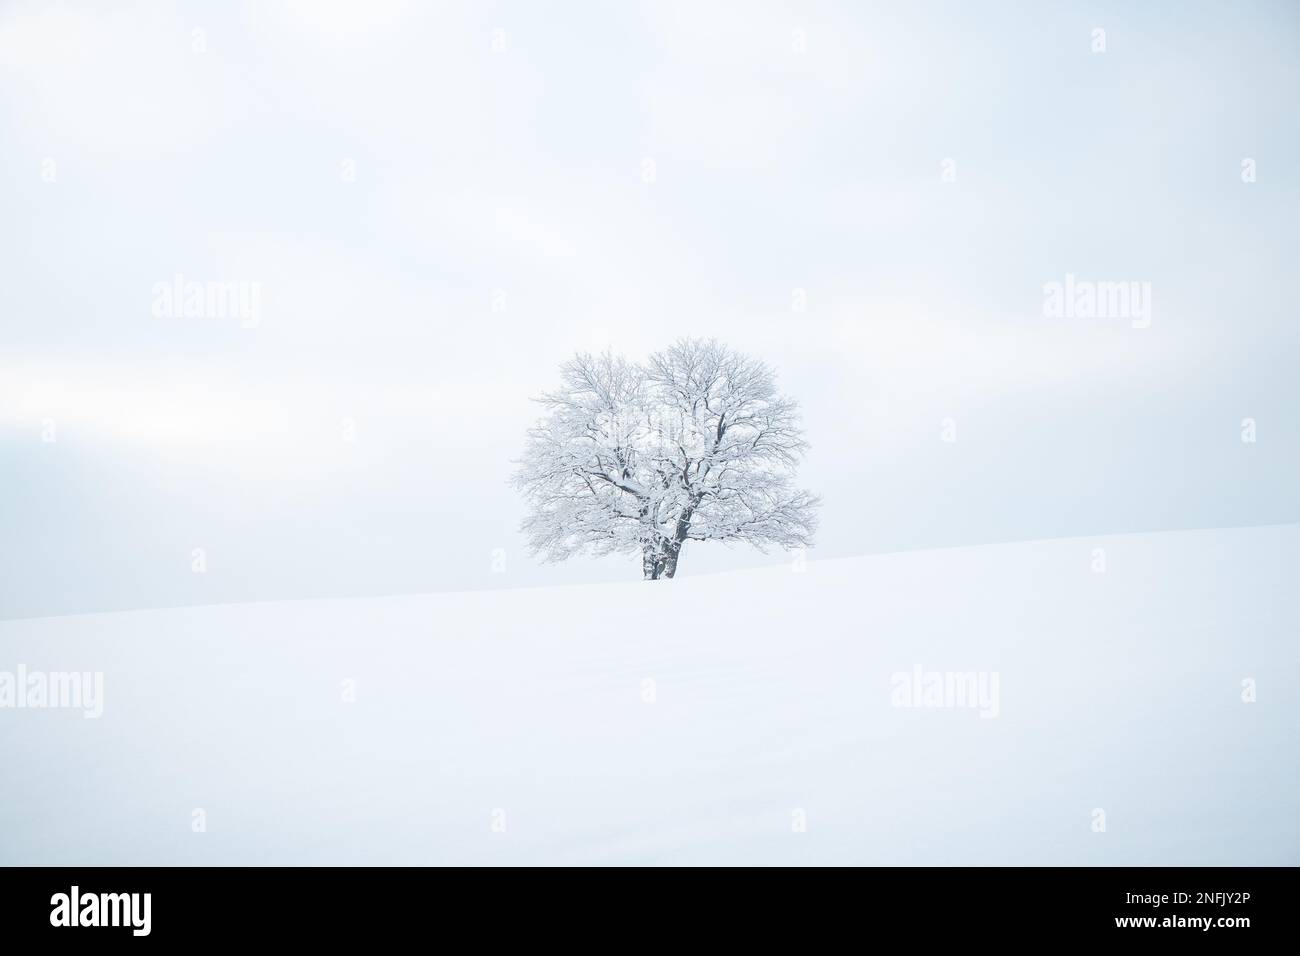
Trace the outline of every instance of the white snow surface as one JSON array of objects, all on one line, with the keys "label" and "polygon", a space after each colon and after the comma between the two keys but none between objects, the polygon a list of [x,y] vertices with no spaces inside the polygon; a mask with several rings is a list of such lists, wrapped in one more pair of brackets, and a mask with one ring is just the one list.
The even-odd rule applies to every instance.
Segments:
[{"label": "white snow surface", "polygon": [[[1300,525],[1032,542],[810,562],[801,574],[788,567],[691,577],[689,549],[678,580],[546,589],[512,589],[379,599],[247,604],[0,622],[0,669],[103,671],[104,716],[86,720],[78,710],[0,709],[0,864],[1300,864],[1297,734],[1300,723]],[[923,670],[997,673],[998,716],[983,719],[976,709],[893,707],[892,674]],[[1106,573],[1093,573],[1093,549],[1105,549]],[[207,832],[192,831],[194,809],[205,811]],[[1244,679],[1255,681],[1257,701],[1242,701]],[[355,703],[343,702],[343,681],[355,681]],[[1095,809],[1105,810],[1106,832],[1094,832]]]}]

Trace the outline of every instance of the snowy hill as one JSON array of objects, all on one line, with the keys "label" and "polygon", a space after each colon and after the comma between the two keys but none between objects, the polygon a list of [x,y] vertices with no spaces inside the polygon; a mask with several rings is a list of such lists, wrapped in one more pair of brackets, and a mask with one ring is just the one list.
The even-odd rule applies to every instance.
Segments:
[{"label": "snowy hill", "polygon": [[650,583],[180,609],[0,623],[0,671],[103,671],[103,716],[88,720],[76,709],[0,709],[0,752],[6,776],[0,800],[0,863],[781,863],[1300,864],[1300,782],[1294,766],[1299,720],[1300,526],[1247,529],[1072,539],[808,563],[802,574],[789,567]]}]

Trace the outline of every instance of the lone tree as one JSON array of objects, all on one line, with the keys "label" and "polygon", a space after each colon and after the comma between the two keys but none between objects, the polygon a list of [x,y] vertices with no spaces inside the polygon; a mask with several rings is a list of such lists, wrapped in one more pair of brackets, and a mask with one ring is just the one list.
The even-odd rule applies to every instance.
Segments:
[{"label": "lone tree", "polygon": [[576,554],[640,553],[645,579],[673,578],[686,541],[741,541],[765,551],[770,544],[787,549],[809,545],[816,526],[817,496],[791,486],[792,473],[807,445],[799,429],[797,404],[777,393],[771,368],[712,340],[684,339],[640,364],[609,354],[579,354],[561,366],[562,387],[539,398],[547,413],[528,433],[525,451],[512,481],[525,497],[530,512],[522,525],[532,552],[548,561],[560,561]]}]

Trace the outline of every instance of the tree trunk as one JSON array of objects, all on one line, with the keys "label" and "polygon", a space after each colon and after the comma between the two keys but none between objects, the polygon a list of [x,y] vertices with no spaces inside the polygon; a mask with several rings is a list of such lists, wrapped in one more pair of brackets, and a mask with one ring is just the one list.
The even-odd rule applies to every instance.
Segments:
[{"label": "tree trunk", "polygon": [[657,541],[658,536],[649,526],[649,502],[643,500],[641,504],[639,519],[645,530],[642,538],[643,560],[643,580],[658,580],[663,570],[662,554]]},{"label": "tree trunk", "polygon": [[672,538],[659,540],[653,544],[644,544],[643,549],[643,577],[647,580],[657,580],[661,577],[671,579],[675,576],[682,548],[689,534],[690,524],[694,511],[701,500],[697,495],[688,505],[678,518]]},{"label": "tree trunk", "polygon": [[648,580],[657,580],[664,575],[666,564],[666,556],[661,549],[652,545],[646,545],[643,550],[643,579]]},{"label": "tree trunk", "polygon": [[669,579],[674,578],[682,548],[689,534],[690,524],[694,512],[701,499],[697,494],[689,503],[677,520],[673,538],[664,544],[664,560],[663,575]]},{"label": "tree trunk", "polygon": [[682,545],[681,541],[667,542],[663,565],[663,576],[670,579],[674,577],[680,555]]}]

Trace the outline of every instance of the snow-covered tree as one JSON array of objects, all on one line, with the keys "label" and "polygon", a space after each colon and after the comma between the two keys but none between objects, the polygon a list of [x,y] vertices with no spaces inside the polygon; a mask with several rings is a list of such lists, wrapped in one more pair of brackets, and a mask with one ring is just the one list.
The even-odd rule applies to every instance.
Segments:
[{"label": "snow-covered tree", "polygon": [[531,430],[513,482],[525,498],[530,512],[522,525],[533,553],[553,562],[578,554],[640,553],[645,579],[673,578],[686,541],[741,541],[761,549],[808,547],[816,525],[817,497],[792,485],[792,474],[805,449],[795,402],[776,393],[774,373],[767,365],[713,341],[685,339],[640,364],[609,354],[579,354],[561,367],[562,387],[539,398],[547,413]]}]

